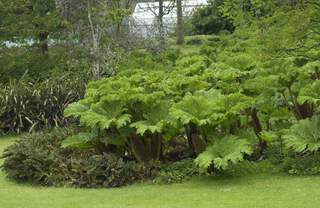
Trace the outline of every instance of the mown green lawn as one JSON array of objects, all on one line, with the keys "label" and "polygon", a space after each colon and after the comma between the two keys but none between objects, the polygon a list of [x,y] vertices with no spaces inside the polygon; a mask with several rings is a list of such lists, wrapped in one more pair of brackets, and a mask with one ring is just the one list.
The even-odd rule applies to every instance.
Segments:
[{"label": "mown green lawn", "polygon": [[[320,207],[320,177],[293,177],[282,175],[264,175],[248,176],[233,178],[197,178],[189,182],[183,184],[165,185],[139,184],[127,187],[114,189],[85,189],[33,187],[29,185],[23,185],[8,181],[0,171],[0,208],[316,208]],[[12,138],[0,138],[0,151],[12,142]]]}]

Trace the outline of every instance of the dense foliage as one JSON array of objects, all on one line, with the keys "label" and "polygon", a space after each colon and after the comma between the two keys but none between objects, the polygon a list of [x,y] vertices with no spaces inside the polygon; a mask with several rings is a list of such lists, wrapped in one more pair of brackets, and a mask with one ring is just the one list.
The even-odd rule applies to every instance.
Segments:
[{"label": "dense foliage", "polygon": [[97,150],[92,149],[84,151],[60,148],[61,143],[64,138],[73,132],[67,129],[57,129],[50,133],[36,133],[19,140],[14,144],[5,150],[3,157],[6,159],[2,167],[9,178],[22,182],[30,182],[45,185],[70,185],[78,187],[118,187],[132,182],[134,178],[133,166],[112,154],[98,152]]},{"label": "dense foliage", "polygon": [[209,5],[205,7],[202,7],[196,10],[191,20],[192,26],[192,32],[195,34],[218,34],[219,32],[226,31],[233,32],[235,28],[232,21],[226,16],[225,17],[222,11],[221,12],[221,7],[225,1],[221,0],[209,0]]}]

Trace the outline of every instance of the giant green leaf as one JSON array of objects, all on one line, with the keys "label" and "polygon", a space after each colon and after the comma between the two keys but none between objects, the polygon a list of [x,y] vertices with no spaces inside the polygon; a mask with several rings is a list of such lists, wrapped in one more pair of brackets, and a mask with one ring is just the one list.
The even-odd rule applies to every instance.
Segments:
[{"label": "giant green leaf", "polygon": [[202,153],[195,159],[195,163],[199,166],[199,168],[205,171],[212,165],[217,169],[222,170],[227,169],[230,164],[235,164],[243,160],[245,154],[252,154],[252,149],[249,142],[245,139],[240,139],[236,136],[228,135],[214,142],[214,144],[210,146]]}]

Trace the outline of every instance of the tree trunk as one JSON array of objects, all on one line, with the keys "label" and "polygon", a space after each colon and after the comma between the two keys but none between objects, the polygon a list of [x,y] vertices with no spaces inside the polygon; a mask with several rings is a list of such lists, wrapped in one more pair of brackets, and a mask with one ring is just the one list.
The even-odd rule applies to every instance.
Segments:
[{"label": "tree trunk", "polygon": [[91,51],[93,60],[92,65],[92,70],[91,68],[92,75],[94,79],[99,79],[101,74],[100,69],[99,50],[99,44],[97,31],[95,30],[94,25],[92,20],[91,7],[90,0],[87,0],[87,5],[88,19],[90,27],[91,34],[92,40],[92,46]]},{"label": "tree trunk", "polygon": [[143,137],[141,137],[135,134],[131,134],[128,138],[132,153],[138,161],[143,163],[146,165],[152,160],[158,160],[161,154],[162,139],[162,135],[157,133],[153,133],[155,134],[148,134]]},{"label": "tree trunk", "polygon": [[165,31],[163,22],[164,12],[164,4],[163,6],[164,1],[163,0],[159,0],[159,8],[158,21],[159,33],[160,45],[160,49],[164,49],[165,45]]},{"label": "tree trunk", "polygon": [[162,137],[159,133],[155,133],[151,135],[150,136],[151,141],[150,146],[150,154],[152,158],[153,159],[158,160],[160,158],[162,146]]},{"label": "tree trunk", "polygon": [[313,104],[311,104],[306,102],[305,101],[302,105],[298,104],[299,115],[301,115],[301,118],[304,119],[312,117],[314,114],[314,108]]},{"label": "tree trunk", "polygon": [[182,45],[184,42],[184,28],[183,17],[182,4],[182,0],[177,0],[177,25],[176,29],[177,33],[177,43],[178,45]]},{"label": "tree trunk", "polygon": [[190,123],[186,128],[187,137],[190,148],[191,151],[194,156],[199,154],[205,150],[206,148],[206,143],[203,138],[201,138],[200,134],[196,125],[192,123]]},{"label": "tree trunk", "polygon": [[145,145],[143,141],[139,136],[135,134],[130,134],[132,135],[129,135],[128,139],[130,146],[132,152],[137,161],[144,163],[147,163],[150,159],[146,153],[147,152],[146,149]]},{"label": "tree trunk", "polygon": [[291,0],[290,3],[291,7],[295,7],[297,4],[297,0]]},{"label": "tree trunk", "polygon": [[49,33],[45,32],[40,32],[39,35],[39,39],[40,43],[39,47],[40,51],[42,54],[46,54],[48,51],[48,37]]},{"label": "tree trunk", "polygon": [[264,141],[261,137],[260,132],[261,134],[262,128],[261,123],[258,117],[258,113],[256,108],[253,108],[251,113],[251,117],[253,122],[253,126],[255,133],[259,140],[259,152],[261,155],[263,151],[267,148],[267,144],[266,141]]}]

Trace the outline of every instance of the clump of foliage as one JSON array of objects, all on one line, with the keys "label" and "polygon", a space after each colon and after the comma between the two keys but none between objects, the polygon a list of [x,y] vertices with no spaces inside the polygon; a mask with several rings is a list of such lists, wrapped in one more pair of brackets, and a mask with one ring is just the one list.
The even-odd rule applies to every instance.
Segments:
[{"label": "clump of foliage", "polygon": [[51,175],[50,171],[54,164],[55,157],[54,156],[54,151],[56,151],[62,138],[73,133],[68,130],[69,129],[59,131],[49,134],[45,134],[37,133],[18,140],[12,145],[7,148],[1,158],[6,158],[2,166],[8,177],[20,181],[29,181],[37,183],[47,183],[46,181],[48,176]]},{"label": "clump of foliage", "polygon": [[[110,146],[116,146],[124,154],[128,154],[147,166],[152,161],[161,159],[165,143],[179,136],[185,137],[188,142],[191,153],[196,156],[206,149],[211,132],[215,131],[222,134],[231,131],[236,133],[238,129],[239,117],[247,116],[253,103],[251,98],[235,90],[226,92],[216,88],[214,79],[221,79],[215,69],[209,68],[211,62],[208,57],[199,55],[187,55],[176,58],[174,70],[155,69],[154,71],[142,70],[125,70],[112,77],[89,83],[84,99],[70,105],[65,111],[65,116],[80,117],[80,123],[86,131],[66,139],[63,144],[67,147],[71,146],[75,147]],[[250,154],[246,149],[243,153]],[[230,153],[237,150],[230,149]]]},{"label": "clump of foliage", "polygon": [[195,176],[199,175],[199,171],[197,167],[194,163],[192,159],[186,159],[167,164],[165,164],[160,167],[160,171],[156,178],[155,178],[154,182],[159,183],[166,183],[164,184],[173,183],[180,183],[188,180]]},{"label": "clump of foliage", "polygon": [[124,161],[120,158],[115,155],[106,153],[101,153],[99,154],[93,151],[88,151],[86,152],[82,151],[78,152],[76,151],[66,158],[65,159],[65,155],[58,156],[61,160],[59,165],[53,170],[50,171],[50,175],[48,178],[48,182],[57,185],[69,185],[77,187],[91,188],[102,187],[118,187],[126,185],[131,183],[136,180],[135,175],[133,167],[130,163]]},{"label": "clump of foliage", "polygon": [[[107,133],[117,132],[121,134],[123,128],[129,130],[126,137],[127,142],[131,140],[133,135],[145,137],[163,137],[173,129],[182,125],[187,125],[190,121],[197,122],[187,114],[182,119],[183,109],[180,114],[178,108],[184,108],[183,105],[192,105],[197,108],[191,101],[187,100],[190,93],[199,94],[201,101],[206,99],[210,93],[200,91],[207,88],[211,85],[201,76],[210,63],[210,60],[204,56],[194,55],[178,58],[175,64],[175,70],[170,71],[164,70],[145,71],[141,70],[131,70],[124,71],[113,77],[90,83],[88,86],[85,98],[77,103],[70,105],[65,112],[65,116],[75,116],[80,117],[80,121],[84,127],[99,128],[101,132]],[[204,117],[212,112],[210,110],[206,113],[206,109],[197,109]],[[200,120],[195,124],[200,126],[204,124],[201,120],[207,118],[199,118]],[[221,108],[224,108],[227,103],[221,99]],[[196,111],[194,116],[199,116]],[[184,109],[190,108],[188,106]]]},{"label": "clump of foliage", "polygon": [[[89,143],[102,137],[105,138],[104,143],[108,145],[117,145],[122,146],[136,157],[136,159],[142,162],[147,162],[153,159],[158,159],[160,155],[161,144],[165,133],[165,127],[169,125],[168,109],[170,108],[170,102],[163,100],[164,93],[160,91],[156,83],[152,86],[153,80],[161,80],[164,74],[158,71],[154,72],[145,72],[138,70],[139,71],[127,72],[122,73],[117,76],[91,83],[88,86],[85,98],[77,103],[72,104],[66,109],[65,113],[66,117],[71,115],[80,117],[80,122],[84,127],[92,129],[98,129],[97,137],[91,137]],[[74,142],[82,143],[82,141],[75,138]],[[96,94],[97,90],[101,93]]]},{"label": "clump of foliage", "polygon": [[216,172],[216,176],[227,176],[236,177],[248,175],[252,175],[264,173],[265,174],[276,174],[281,172],[282,171],[280,167],[279,166],[274,164],[268,160],[254,161],[246,160],[242,162],[234,164],[230,164],[230,168],[229,166],[228,169],[222,171],[218,171]]},{"label": "clump of foliage", "polygon": [[319,148],[319,116],[316,115],[311,118],[304,119],[299,121],[288,129],[284,130],[283,137],[286,146],[288,150],[282,164],[281,165],[284,171],[288,172],[290,174],[295,174],[302,175],[309,174],[314,175],[320,173]]},{"label": "clump of foliage", "polygon": [[64,76],[71,73],[82,73],[87,70],[88,64],[84,59],[84,51],[79,48],[74,48],[74,53],[72,57],[68,57],[68,52],[66,48],[61,46],[54,46],[46,55],[40,54],[38,50],[29,48],[19,47],[6,48],[0,49],[2,55],[0,57],[0,72],[1,74],[0,83],[7,84],[12,80],[27,79],[31,82],[42,81],[49,79],[56,74],[62,75]]},{"label": "clump of foliage", "polygon": [[125,59],[119,65],[119,71],[124,71],[128,69],[133,69],[154,70],[163,70],[168,69],[174,66],[177,60],[181,55],[181,51],[177,49],[173,49],[169,48],[168,49],[159,53],[151,52],[146,49],[137,49],[127,53]]},{"label": "clump of foliage", "polygon": [[94,149],[85,150],[87,151],[65,148],[61,148],[61,143],[65,137],[72,134],[74,130],[66,129],[57,129],[50,133],[40,133],[32,134],[16,141],[13,145],[8,147],[1,158],[5,158],[2,168],[6,173],[9,178],[22,182],[30,182],[43,185],[70,185],[78,187],[118,187],[133,182],[135,179],[132,165],[120,158],[112,154],[100,152]]},{"label": "clump of foliage", "polygon": [[222,6],[224,1],[222,0],[210,0],[208,5],[204,7],[202,7],[196,10],[192,17],[191,22],[193,27],[193,31],[191,31],[195,34],[217,34],[221,31],[226,31],[233,32],[235,28],[231,20],[227,17],[220,11],[220,7]]},{"label": "clump of foliage", "polygon": [[319,175],[320,173],[320,160],[319,153],[315,154],[296,154],[291,152],[287,157],[285,157],[280,167],[285,172],[292,175]]},{"label": "clump of foliage", "polygon": [[20,80],[13,80],[8,84],[4,85],[0,90],[0,130],[4,132],[15,132],[30,131],[34,129],[39,129],[44,127],[61,126],[67,124],[67,120],[63,116],[63,111],[67,105],[82,98],[84,93],[85,88],[86,78],[81,76],[75,77],[74,74],[68,75],[62,76],[64,77],[54,76],[52,78],[34,83],[24,79]]}]

